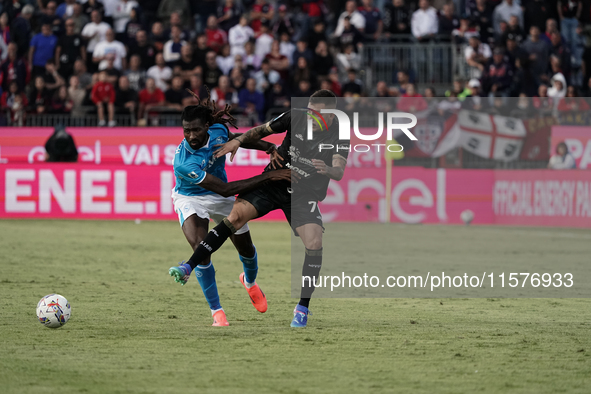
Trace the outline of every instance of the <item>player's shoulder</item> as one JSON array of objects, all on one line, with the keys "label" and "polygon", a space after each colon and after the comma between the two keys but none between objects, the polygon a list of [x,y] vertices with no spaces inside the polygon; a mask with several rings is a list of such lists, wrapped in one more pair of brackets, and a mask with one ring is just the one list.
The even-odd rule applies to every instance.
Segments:
[{"label": "player's shoulder", "polygon": [[210,141],[221,140],[228,140],[229,130],[227,126],[223,124],[219,123],[216,123],[209,127],[208,132],[210,136]]}]

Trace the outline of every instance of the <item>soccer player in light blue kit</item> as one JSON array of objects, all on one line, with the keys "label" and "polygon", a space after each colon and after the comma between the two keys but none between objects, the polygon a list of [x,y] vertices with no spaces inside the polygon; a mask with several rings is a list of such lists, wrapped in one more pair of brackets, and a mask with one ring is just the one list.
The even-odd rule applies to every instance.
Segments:
[{"label": "soccer player in light blue kit", "polygon": [[[208,98],[205,102],[184,108],[181,117],[185,138],[176,150],[173,163],[176,180],[176,185],[172,193],[173,203],[185,236],[192,248],[196,250],[203,238],[207,235],[210,218],[216,222],[227,221],[226,217],[231,211],[237,194],[252,190],[270,181],[291,180],[290,170],[268,172],[248,179],[228,183],[225,168],[225,157],[215,158],[214,154],[220,145],[240,135],[232,133],[227,128],[226,123],[234,125],[228,107],[216,113],[215,105]],[[231,239],[238,252],[244,271],[240,276],[240,280],[248,292],[252,303],[259,312],[264,313],[267,309],[266,297],[255,281],[258,269],[256,249],[252,242],[247,224],[246,225],[236,231]],[[211,310],[214,322],[212,326],[229,326],[224,310],[221,306],[215,278],[215,269],[209,259],[195,268],[195,274]],[[177,267],[170,268],[169,273],[176,281],[184,285],[191,275],[182,264]],[[265,141],[259,141],[244,148],[262,150],[272,155],[276,154],[276,146]]]}]

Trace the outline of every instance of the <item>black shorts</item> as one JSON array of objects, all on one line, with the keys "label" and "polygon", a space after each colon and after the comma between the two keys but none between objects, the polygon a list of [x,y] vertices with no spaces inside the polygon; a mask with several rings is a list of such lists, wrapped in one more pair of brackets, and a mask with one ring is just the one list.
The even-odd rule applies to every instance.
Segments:
[{"label": "black shorts", "polygon": [[258,213],[257,217],[261,217],[274,210],[281,209],[284,213],[288,222],[297,237],[298,235],[295,229],[305,224],[314,223],[323,227],[322,216],[318,207],[318,199],[304,193],[293,193],[289,183],[280,181],[278,182],[272,182],[260,188],[238,196],[239,198],[249,202],[254,206]]}]

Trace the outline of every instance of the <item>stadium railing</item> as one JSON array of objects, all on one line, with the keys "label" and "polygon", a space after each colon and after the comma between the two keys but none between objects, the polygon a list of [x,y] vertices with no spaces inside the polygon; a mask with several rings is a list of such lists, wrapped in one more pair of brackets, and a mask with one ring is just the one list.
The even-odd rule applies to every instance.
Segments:
[{"label": "stadium railing", "polygon": [[411,80],[415,82],[420,88],[432,87],[439,91],[450,88],[455,78],[460,77],[465,78],[469,77],[469,70],[463,55],[463,46],[450,42],[440,42],[434,41],[426,43],[412,42],[412,36],[400,39],[408,42],[394,43],[378,43],[364,44],[362,51],[362,62],[363,78],[367,87],[375,87],[378,81],[385,81],[389,86],[397,81],[396,75],[398,71],[404,71],[408,73]]}]

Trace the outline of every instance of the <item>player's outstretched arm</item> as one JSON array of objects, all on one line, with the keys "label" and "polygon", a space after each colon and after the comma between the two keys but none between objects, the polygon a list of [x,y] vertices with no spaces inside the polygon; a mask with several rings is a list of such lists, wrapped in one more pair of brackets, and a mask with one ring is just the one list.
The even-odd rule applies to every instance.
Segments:
[{"label": "player's outstretched arm", "polygon": [[332,158],[332,166],[327,166],[325,162],[321,160],[311,159],[318,173],[326,176],[337,181],[339,181],[343,178],[347,160],[342,155],[335,154]]},{"label": "player's outstretched arm", "polygon": [[291,181],[291,170],[285,168],[284,170],[270,171],[254,177],[242,180],[230,182],[227,183],[210,174],[206,174],[205,178],[199,184],[199,186],[216,193],[224,197],[232,196],[252,190],[268,182],[284,180]]},{"label": "player's outstretched arm", "polygon": [[[275,144],[263,140],[259,140],[254,142],[244,142],[239,146],[245,149],[259,150],[270,154],[276,147]],[[235,133],[229,132],[229,139],[230,141],[244,135],[244,133]],[[222,146],[225,144],[221,144],[218,146]]]},{"label": "player's outstretched arm", "polygon": [[220,149],[215,153],[215,158],[221,157],[231,152],[230,161],[232,161],[239,147],[242,146],[256,143],[267,136],[272,134],[275,132],[269,127],[270,121],[268,123],[255,127],[240,135],[228,142],[222,145]]}]

